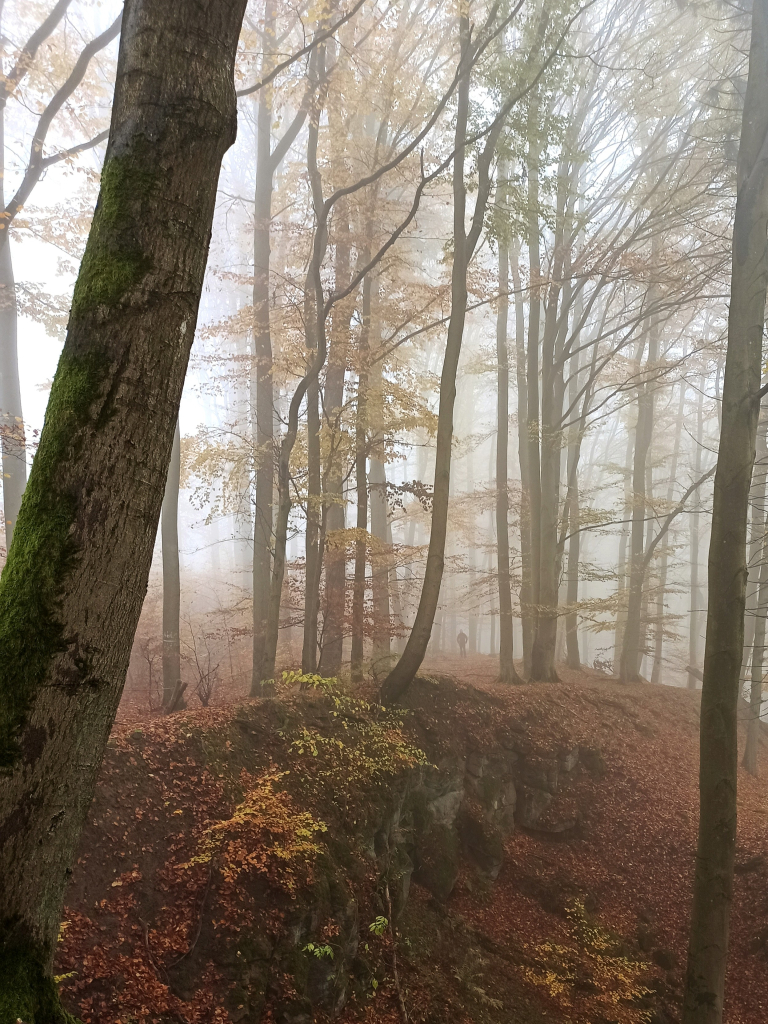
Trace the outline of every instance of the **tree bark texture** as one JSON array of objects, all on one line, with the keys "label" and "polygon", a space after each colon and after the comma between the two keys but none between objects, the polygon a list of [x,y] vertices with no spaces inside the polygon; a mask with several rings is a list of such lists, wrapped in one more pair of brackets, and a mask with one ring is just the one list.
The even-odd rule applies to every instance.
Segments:
[{"label": "tree bark texture", "polygon": [[737,198],[735,211],[727,351],[722,401],[722,424],[715,480],[708,568],[709,595],[701,704],[700,749],[700,812],[693,903],[683,1010],[683,1024],[722,1024],[735,849],[737,810],[737,721],[745,610],[747,515],[758,418],[768,264],[768,102],[768,0],[754,0],[749,68],[737,167]]},{"label": "tree bark texture", "polygon": [[71,864],[122,691],[134,635],[146,589],[185,373],[194,332],[208,251],[220,163],[237,132],[233,64],[246,0],[128,0],[125,6],[110,133],[97,207],[75,289],[66,340],[51,392],[44,425],[0,589],[0,873],[0,1023],[40,1024],[63,1019],[50,972]]}]

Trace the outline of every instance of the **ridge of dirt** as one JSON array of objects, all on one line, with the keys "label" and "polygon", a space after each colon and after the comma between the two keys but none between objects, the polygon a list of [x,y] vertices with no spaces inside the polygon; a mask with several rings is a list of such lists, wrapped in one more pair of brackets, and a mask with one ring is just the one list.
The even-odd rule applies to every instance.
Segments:
[{"label": "ridge of dirt", "polygon": [[[564,757],[578,750],[580,765],[566,775],[537,829],[514,831],[505,842],[506,856],[498,878],[491,884],[467,864],[444,906],[414,884],[399,926],[398,950],[401,978],[413,1021],[521,1024],[607,1024],[630,1019],[628,1005],[607,1001],[597,992],[604,963],[575,938],[575,928],[606,937],[633,967],[645,959],[649,1024],[674,1022],[681,990],[697,822],[698,694],[651,684],[625,686],[593,672],[562,671],[560,683],[504,687],[494,681],[492,659],[437,660],[405,697],[402,733],[393,724],[393,772],[379,780],[384,788],[414,761],[413,747],[421,747],[433,762],[444,752],[489,750],[510,734],[527,757]],[[325,772],[341,771],[343,757],[332,745],[342,733],[325,696],[312,692],[282,692],[277,699],[218,707],[116,726],[72,885],[58,966],[66,999],[86,1024],[141,1024],[145,1021],[237,1022],[236,1002],[224,1004],[215,963],[203,969],[186,999],[172,993],[167,972],[200,940],[204,907],[213,917],[232,912],[234,927],[278,936],[295,897],[271,861],[241,889],[212,886],[210,863],[193,863],[204,834],[233,814],[252,780],[267,777],[284,828],[305,813],[329,830],[316,841],[340,843],[356,823],[355,785],[343,800]],[[766,746],[761,747],[759,779],[740,772],[738,844],[726,1005],[727,1024],[753,1024],[768,1019],[768,832],[766,816]],[[342,1023],[399,1021],[392,988],[390,935],[368,938],[366,987],[341,1012]],[[355,891],[362,922],[380,915],[372,863],[350,844],[342,883]],[[143,879],[151,871],[167,885],[167,905],[158,906]],[[547,830],[565,821],[577,823],[561,836]],[[301,888],[305,864],[297,853],[295,882]],[[268,998],[261,1019],[272,1020]],[[323,738],[313,754],[311,736]],[[462,669],[462,682],[446,676]]]}]

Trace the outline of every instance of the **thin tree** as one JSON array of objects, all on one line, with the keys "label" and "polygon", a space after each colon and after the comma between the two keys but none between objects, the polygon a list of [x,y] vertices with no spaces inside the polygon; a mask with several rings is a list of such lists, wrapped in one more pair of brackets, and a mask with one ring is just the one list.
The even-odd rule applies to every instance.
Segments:
[{"label": "thin tree", "polygon": [[694,889],[683,1011],[683,1024],[722,1024],[736,838],[738,749],[737,722],[745,611],[747,515],[761,392],[760,383],[768,269],[768,18],[768,0],[755,0],[752,12],[752,34],[737,167],[737,197],[733,232],[731,281],[726,362],[722,399],[722,423],[715,479],[709,558],[709,592],[701,706],[700,747],[700,811]]},{"label": "thin tree", "polygon": [[170,461],[161,514],[161,535],[163,592],[162,625],[163,705],[167,710],[180,703],[182,697],[176,693],[181,684],[180,637],[180,566],[178,532],[178,512],[180,477],[180,432],[178,421],[174,434]]},{"label": "thin tree", "polygon": [[[508,339],[509,297],[509,238],[504,226],[500,226],[498,240],[498,298],[496,333],[497,379],[496,505],[495,510],[496,523],[500,637],[499,650],[499,669],[502,682],[511,683],[520,682],[513,660],[513,626],[510,563],[509,520],[509,362]],[[499,182],[495,204],[501,212],[507,199],[508,185],[506,180],[508,169],[506,161],[499,161]]]}]

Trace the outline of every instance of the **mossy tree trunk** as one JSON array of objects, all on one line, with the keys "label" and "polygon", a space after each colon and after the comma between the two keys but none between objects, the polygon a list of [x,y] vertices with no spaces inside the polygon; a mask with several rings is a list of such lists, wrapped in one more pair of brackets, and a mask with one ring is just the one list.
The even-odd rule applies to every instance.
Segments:
[{"label": "mossy tree trunk", "polygon": [[134,633],[145,594],[184,378],[195,328],[208,250],[220,161],[236,135],[234,58],[246,0],[126,0],[111,127],[98,204],[75,290],[67,336],[51,393],[43,429],[0,588],[0,862],[0,1024],[45,1024],[64,1019],[50,973],[71,865],[123,687]]},{"label": "mossy tree trunk", "polygon": [[722,424],[715,479],[708,568],[709,592],[701,706],[700,747],[700,812],[692,913],[683,1012],[683,1024],[722,1024],[736,838],[738,749],[737,722],[745,611],[747,516],[758,420],[768,267],[768,102],[768,0],[755,0],[752,16],[752,39],[738,160],[727,349],[722,404]]}]

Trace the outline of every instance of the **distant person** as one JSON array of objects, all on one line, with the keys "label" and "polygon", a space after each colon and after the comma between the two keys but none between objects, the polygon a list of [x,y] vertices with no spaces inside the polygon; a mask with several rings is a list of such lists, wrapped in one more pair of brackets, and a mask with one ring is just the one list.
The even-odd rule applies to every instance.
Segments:
[{"label": "distant person", "polygon": [[466,657],[466,648],[468,637],[463,630],[458,633],[457,640],[459,646],[460,652],[460,657]]}]

